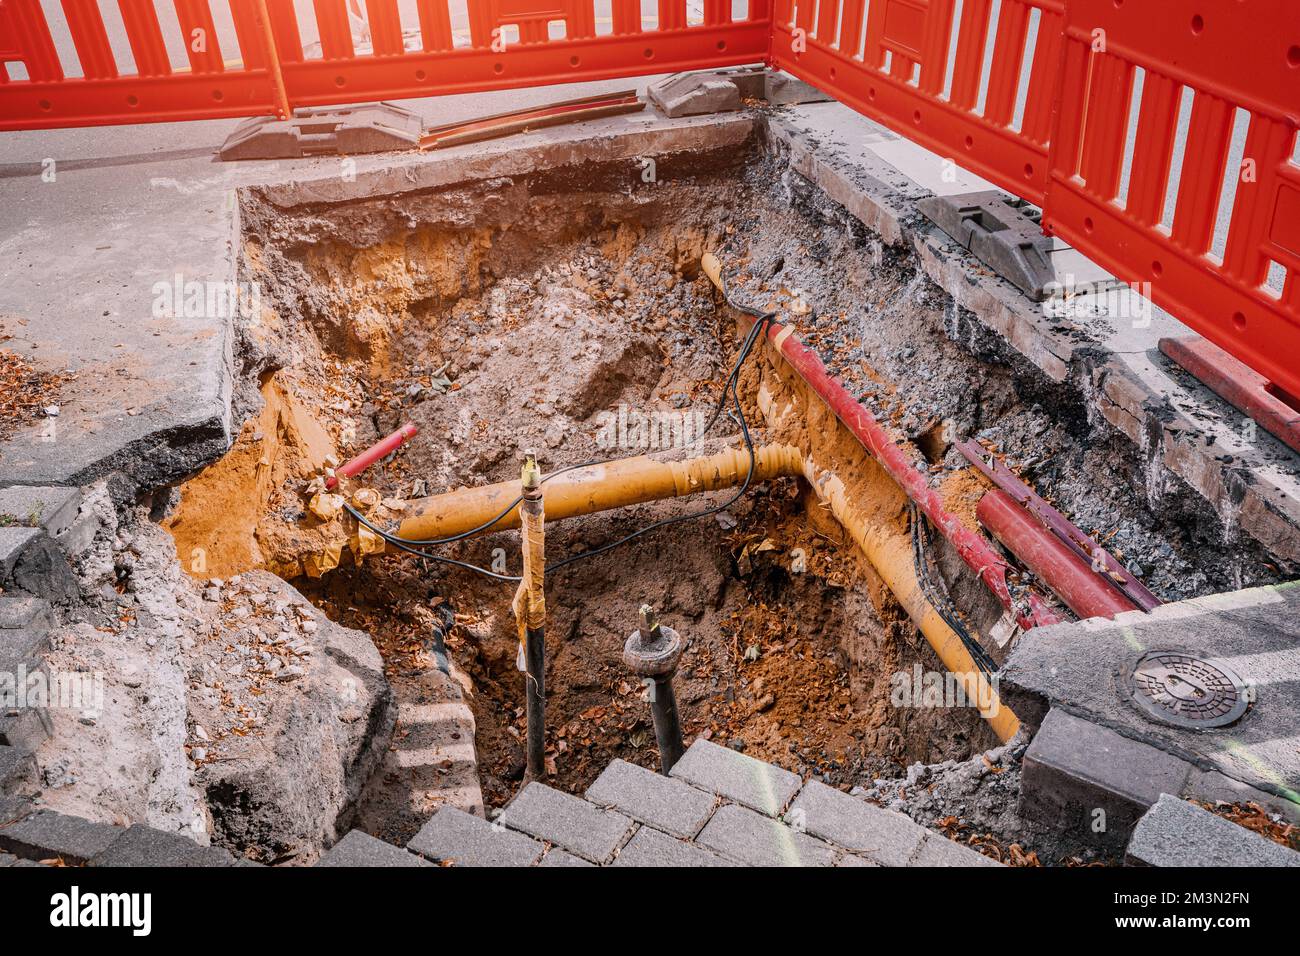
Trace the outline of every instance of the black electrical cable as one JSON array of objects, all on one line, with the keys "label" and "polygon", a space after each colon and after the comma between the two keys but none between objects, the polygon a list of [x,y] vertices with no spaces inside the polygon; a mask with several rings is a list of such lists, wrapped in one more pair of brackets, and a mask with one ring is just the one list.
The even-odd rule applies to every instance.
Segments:
[{"label": "black electrical cable", "polygon": [[[545,574],[549,574],[578,561],[605,553],[652,531],[678,523],[697,519],[719,513],[732,505],[746,493],[751,483],[756,466],[756,456],[752,441],[739,399],[734,380],[730,387],[730,393],[733,397],[737,421],[741,428],[745,445],[749,455],[750,465],[742,484],[735,494],[716,506],[696,512],[664,519],[593,550],[570,556],[546,568]],[[764,324],[760,321],[755,327]]]},{"label": "black electrical cable", "polygon": [[[448,537],[436,539],[400,539],[413,546],[436,546],[460,541],[486,531],[510,514],[523,500],[524,495],[520,494],[500,513],[486,522],[472,529]],[[541,479],[542,484],[559,475],[574,470],[600,464],[607,463],[603,460],[593,459],[582,463],[565,466],[548,474]]]},{"label": "black electrical cable", "polygon": [[930,576],[927,555],[929,540],[924,517],[915,502],[909,502],[909,508],[914,564],[919,584],[928,601],[957,636],[970,655],[974,664],[990,680],[997,669],[996,664],[985,649],[972,634],[960,617],[951,600],[936,587]]},{"label": "black electrical cable", "polygon": [[502,575],[476,565],[424,551],[409,545],[402,539],[390,534],[374,525],[349,504],[345,502],[344,507],[357,521],[385,540],[389,544],[405,552],[437,562],[451,565],[480,574],[493,579],[506,582],[517,582],[523,579],[519,576]]}]

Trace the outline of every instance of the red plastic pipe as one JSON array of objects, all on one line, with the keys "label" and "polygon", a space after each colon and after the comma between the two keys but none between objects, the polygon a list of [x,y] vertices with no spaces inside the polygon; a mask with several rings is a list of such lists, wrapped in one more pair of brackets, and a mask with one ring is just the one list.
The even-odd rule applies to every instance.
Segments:
[{"label": "red plastic pipe", "polygon": [[326,488],[333,489],[338,483],[338,477],[352,477],[362,472],[379,460],[389,455],[402,445],[418,434],[418,427],[412,423],[407,423],[394,432],[339,467],[335,472],[336,477],[329,477],[326,482]]},{"label": "red plastic pipe", "polygon": [[1098,575],[1061,541],[1049,532],[1006,492],[996,489],[985,494],[978,503],[977,516],[981,523],[1031,571],[1047,584],[1081,618],[1098,617],[1111,618],[1122,612],[1136,610],[1136,606]]},{"label": "red plastic pipe", "polygon": [[[1061,618],[1030,592],[1027,607],[1016,605],[1006,582],[1010,566],[984,537],[963,525],[957,516],[946,510],[937,491],[930,487],[925,473],[918,470],[904,448],[895,442],[874,417],[828,372],[816,352],[802,343],[789,327],[772,325],[766,330],[770,342],[812,391],[822,399],[842,424],[851,432],[927,517],[940,534],[952,544],[961,558],[981,579],[1005,609],[1013,613],[1021,627],[1026,629],[1060,622]],[[742,321],[753,321],[742,314]]]}]

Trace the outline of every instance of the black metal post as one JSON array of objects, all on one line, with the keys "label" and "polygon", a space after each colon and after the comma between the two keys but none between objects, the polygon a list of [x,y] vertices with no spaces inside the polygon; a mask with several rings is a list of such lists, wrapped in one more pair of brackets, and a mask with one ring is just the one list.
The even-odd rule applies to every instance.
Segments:
[{"label": "black metal post", "polygon": [[545,648],[544,628],[526,630],[526,646],[525,650],[526,668],[527,771],[529,779],[542,780],[545,776]]},{"label": "black metal post", "polygon": [[675,630],[659,624],[653,608],[644,604],[641,608],[641,628],[633,632],[624,645],[624,661],[636,675],[650,681],[652,718],[661,761],[661,771],[666,777],[683,753],[682,733],[672,680],[685,643]]},{"label": "black metal post", "polygon": [[655,678],[652,687],[651,708],[657,743],[661,758],[662,773],[667,776],[675,763],[681,758],[683,751],[683,740],[672,681],[672,674],[663,677]]}]

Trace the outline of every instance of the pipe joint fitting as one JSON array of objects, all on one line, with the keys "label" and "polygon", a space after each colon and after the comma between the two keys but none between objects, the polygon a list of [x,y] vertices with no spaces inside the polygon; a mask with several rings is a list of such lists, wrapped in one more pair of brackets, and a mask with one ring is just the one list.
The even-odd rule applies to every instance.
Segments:
[{"label": "pipe joint fitting", "polygon": [[663,679],[672,676],[684,650],[685,641],[674,629],[659,624],[654,630],[649,632],[650,640],[643,640],[643,630],[639,629],[633,632],[626,641],[623,653],[623,661],[635,675],[646,678]]}]

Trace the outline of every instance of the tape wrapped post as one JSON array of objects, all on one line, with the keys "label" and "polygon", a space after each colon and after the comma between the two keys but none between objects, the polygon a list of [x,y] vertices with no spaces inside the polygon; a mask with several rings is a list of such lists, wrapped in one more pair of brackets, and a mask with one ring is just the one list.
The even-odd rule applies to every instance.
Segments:
[{"label": "tape wrapped post", "polygon": [[524,670],[524,657],[526,636],[528,629],[540,629],[545,625],[546,613],[544,588],[545,566],[544,523],[544,508],[539,501],[535,510],[527,504],[521,509],[521,535],[523,543],[523,568],[522,577],[512,603],[512,609],[516,618],[520,642],[518,664],[519,670]]}]

